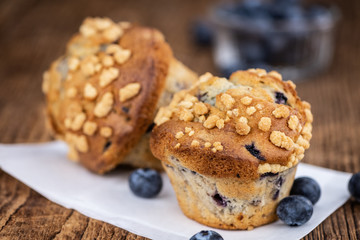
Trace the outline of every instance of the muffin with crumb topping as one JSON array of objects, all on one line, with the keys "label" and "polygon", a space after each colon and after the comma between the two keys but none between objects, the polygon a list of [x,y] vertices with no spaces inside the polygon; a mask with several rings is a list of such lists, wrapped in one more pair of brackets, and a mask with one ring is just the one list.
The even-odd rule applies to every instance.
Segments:
[{"label": "muffin with crumb topping", "polygon": [[174,93],[191,85],[197,78],[196,74],[174,58],[170,47],[165,40],[163,35],[158,30],[125,22],[116,23],[107,18],[86,18],[80,27],[79,32],[72,37],[67,46],[65,54],[52,63],[49,69],[44,73],[43,90],[46,97],[46,110],[50,126],[57,138],[65,140],[69,146],[69,158],[79,162],[92,171],[99,173],[103,173],[112,169],[119,164],[130,164],[137,167],[144,167],[161,168],[160,162],[153,157],[149,148],[150,133],[154,125],[153,120],[158,108],[169,103]]},{"label": "muffin with crumb topping", "polygon": [[300,100],[295,90],[295,84],[290,81],[282,81],[281,75],[274,71],[268,73],[261,69],[251,69],[247,71],[238,71],[232,74],[229,79],[215,77],[208,73],[200,77],[198,83],[188,90],[183,90],[176,94],[169,106],[161,108],[155,119],[155,123],[150,142],[151,149],[155,157],[160,159],[170,179],[177,196],[180,207],[186,216],[208,226],[224,229],[250,229],[277,220],[275,209],[281,199],[289,195],[298,163],[304,156],[304,151],[308,148],[311,137],[313,118],[309,103]]}]

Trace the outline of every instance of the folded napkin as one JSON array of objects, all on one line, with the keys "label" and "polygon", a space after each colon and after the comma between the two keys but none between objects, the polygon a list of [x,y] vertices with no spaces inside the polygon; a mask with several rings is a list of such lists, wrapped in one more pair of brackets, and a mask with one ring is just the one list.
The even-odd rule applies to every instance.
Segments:
[{"label": "folded napkin", "polygon": [[[178,206],[176,198],[166,174],[162,174],[164,184],[160,195],[153,199],[142,199],[133,195],[128,186],[128,177],[130,172],[126,170],[116,170],[103,176],[96,175],[88,171],[77,164],[66,159],[67,146],[61,142],[51,142],[39,144],[0,144],[0,167],[6,172],[18,179],[50,200],[65,207],[74,209],[89,217],[104,221],[127,230],[138,235],[153,239],[188,239],[198,231],[212,229],[185,217]],[[299,239],[309,233],[334,211],[346,202],[349,197],[347,186],[351,174],[313,166],[301,163],[297,171],[297,176],[309,176],[317,180],[321,187],[322,193],[320,200],[314,207],[313,217],[304,226],[290,227],[279,221],[271,224],[256,228],[251,231],[221,230],[213,229],[223,236],[225,240],[245,239],[250,240],[254,239],[279,240]]]}]

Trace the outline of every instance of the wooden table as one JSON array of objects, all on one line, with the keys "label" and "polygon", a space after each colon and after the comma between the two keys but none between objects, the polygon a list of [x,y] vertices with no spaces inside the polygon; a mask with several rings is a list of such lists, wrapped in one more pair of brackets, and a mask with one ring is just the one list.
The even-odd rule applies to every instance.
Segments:
[{"label": "wooden table", "polygon": [[[159,0],[153,1],[122,1],[118,0],[106,1],[79,1],[1,0],[0,6],[0,142],[5,143],[34,142],[47,141],[51,139],[44,126],[43,112],[44,100],[41,90],[42,74],[52,61],[64,52],[65,43],[76,30],[85,16],[108,16],[116,20],[128,20],[155,27],[163,31],[175,54],[179,59],[199,73],[207,71],[215,72],[210,49],[196,47],[192,42],[188,33],[191,20],[205,14],[210,1]],[[297,88],[300,96],[311,103],[315,118],[311,148],[307,152],[304,162],[341,171],[354,172],[360,171],[360,148],[359,144],[360,128],[360,0],[334,1],[342,9],[343,17],[338,33],[338,42],[335,60],[328,72],[322,75],[298,84]],[[0,239],[128,239],[144,239],[112,225],[89,218],[73,210],[64,208],[51,202],[12,177],[0,170]],[[314,230],[304,239],[360,239],[360,204],[348,201]]]}]

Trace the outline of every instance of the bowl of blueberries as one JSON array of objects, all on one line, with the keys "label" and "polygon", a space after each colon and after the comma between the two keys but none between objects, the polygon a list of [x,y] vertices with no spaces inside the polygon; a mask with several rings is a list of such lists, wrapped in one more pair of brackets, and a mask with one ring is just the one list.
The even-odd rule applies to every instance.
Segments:
[{"label": "bowl of blueberries", "polygon": [[259,68],[276,70],[282,73],[285,79],[300,80],[313,75],[326,69],[329,65],[333,57],[336,27],[340,17],[339,11],[336,7],[317,4],[306,4],[298,0],[245,0],[233,3],[223,3],[216,6],[210,11],[209,17],[213,34],[214,60],[220,71],[226,76],[237,69]]}]

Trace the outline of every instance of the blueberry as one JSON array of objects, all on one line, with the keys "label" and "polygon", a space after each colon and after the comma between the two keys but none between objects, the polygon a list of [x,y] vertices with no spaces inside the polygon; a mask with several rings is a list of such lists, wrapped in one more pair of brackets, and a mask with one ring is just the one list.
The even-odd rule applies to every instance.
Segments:
[{"label": "blueberry", "polygon": [[284,94],[284,93],[279,92],[275,92],[275,103],[280,104],[286,104],[287,102],[287,98]]},{"label": "blueberry", "polygon": [[218,206],[226,207],[227,206],[227,202],[226,198],[218,193],[215,193],[212,197],[214,201],[215,201]]},{"label": "blueberry", "polygon": [[196,44],[204,46],[209,45],[212,43],[214,32],[213,34],[213,30],[211,27],[207,22],[201,20],[197,20],[199,21],[194,22],[191,29],[193,37],[194,40]]},{"label": "blueberry", "polygon": [[359,172],[355,174],[351,177],[351,178],[348,184],[348,187],[349,191],[351,194],[356,200],[356,201],[360,202],[360,172]]},{"label": "blueberry", "polygon": [[197,233],[189,239],[192,240],[223,240],[222,236],[216,232],[211,230],[203,230]]},{"label": "blueberry", "polygon": [[307,222],[311,217],[313,212],[313,206],[311,202],[311,201],[304,197],[299,195],[294,195],[285,198],[280,201],[277,207],[276,212],[276,213],[280,220],[281,220],[290,226],[300,226]]},{"label": "blueberry", "polygon": [[303,196],[307,198],[314,204],[319,200],[321,194],[321,190],[319,185],[314,179],[307,177],[300,177],[302,178],[297,178],[294,182],[291,190],[290,195],[299,195]]},{"label": "blueberry", "polygon": [[132,192],[137,196],[145,198],[151,198],[156,196],[161,191],[162,187],[162,179],[159,173],[156,171],[152,169],[145,168],[143,169],[138,169],[133,172],[129,177],[129,185]]},{"label": "blueberry", "polygon": [[266,160],[264,156],[262,154],[261,156],[261,151],[257,149],[254,142],[251,143],[253,144],[245,145],[245,147],[250,153],[251,154],[258,159],[264,161]]}]

